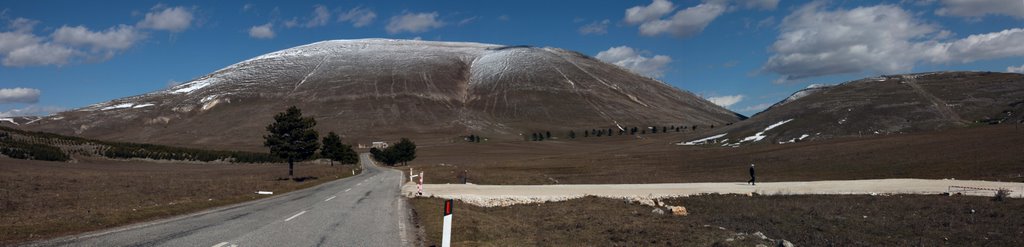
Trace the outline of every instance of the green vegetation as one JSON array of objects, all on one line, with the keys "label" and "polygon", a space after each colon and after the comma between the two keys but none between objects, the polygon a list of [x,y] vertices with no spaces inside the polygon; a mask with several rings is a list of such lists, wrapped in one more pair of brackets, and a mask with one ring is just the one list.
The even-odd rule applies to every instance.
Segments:
[{"label": "green vegetation", "polygon": [[320,147],[318,133],[313,129],[316,125],[315,119],[311,117],[303,117],[300,109],[293,106],[273,117],[275,121],[266,127],[269,134],[264,137],[265,141],[264,145],[270,149],[270,153],[288,161],[289,165],[289,177],[293,176],[294,162],[306,160],[312,157]]},{"label": "green vegetation", "polygon": [[416,144],[406,138],[401,138],[401,140],[385,149],[371,148],[370,152],[374,159],[389,166],[393,166],[399,163],[404,165],[408,165],[408,162],[414,160],[416,157]]},{"label": "green vegetation", "polygon": [[323,145],[320,154],[323,157],[331,160],[331,167],[334,161],[338,161],[344,164],[356,164],[358,161],[358,155],[350,145],[343,144],[340,137],[334,132],[330,132],[327,136],[323,138]]}]

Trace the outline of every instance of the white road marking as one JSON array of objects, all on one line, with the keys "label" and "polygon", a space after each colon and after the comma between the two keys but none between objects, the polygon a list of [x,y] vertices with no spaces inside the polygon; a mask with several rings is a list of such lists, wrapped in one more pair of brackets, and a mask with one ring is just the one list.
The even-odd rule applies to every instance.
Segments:
[{"label": "white road marking", "polygon": [[357,186],[361,186],[362,183],[360,182],[361,183],[357,183]]},{"label": "white road marking", "polygon": [[238,245],[234,244],[233,244],[228,247],[238,247]]},{"label": "white road marking", "polygon": [[307,211],[304,211],[300,212],[290,217],[285,220],[286,222],[291,220],[305,213]]},{"label": "white road marking", "polygon": [[344,191],[347,192],[351,190],[351,188],[347,189]]},{"label": "white road marking", "polygon": [[329,201],[335,198],[336,198],[336,196],[332,196],[332,197],[326,199],[325,201]]},{"label": "white road marking", "polygon": [[211,246],[214,247],[221,247],[226,245],[230,243],[226,242],[221,242],[221,243]]}]

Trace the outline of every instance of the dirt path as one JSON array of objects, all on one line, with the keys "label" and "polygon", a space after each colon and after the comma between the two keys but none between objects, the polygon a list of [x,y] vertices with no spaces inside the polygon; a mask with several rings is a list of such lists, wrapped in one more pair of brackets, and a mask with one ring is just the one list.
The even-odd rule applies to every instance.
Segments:
[{"label": "dirt path", "polygon": [[[476,185],[454,184],[424,184],[424,197],[432,196],[449,199],[454,199],[480,206],[505,206],[517,204],[561,201],[589,196],[630,199],[642,202],[660,198],[684,196],[708,193],[735,194],[757,193],[766,195],[781,194],[939,194],[949,191],[952,186],[959,186],[992,189],[1004,188],[1012,190],[1011,197],[1024,197],[1024,183],[963,180],[893,179],[877,179],[873,180],[844,180],[797,182],[765,182],[752,186],[743,182],[725,183],[681,183],[659,184],[610,184],[592,185],[588,184],[570,185]],[[995,192],[987,190],[966,190],[962,194],[977,196],[993,196]],[[402,195],[413,196],[417,190],[415,184],[407,183],[403,188]],[[953,192],[960,192],[955,187]]]},{"label": "dirt path", "polygon": [[959,116],[946,102],[934,95],[928,92],[916,82],[916,78],[912,76],[908,77],[904,77],[904,82],[912,88],[916,92],[921,96],[930,101],[936,108],[939,113],[945,118],[956,123],[961,124],[967,122]]}]

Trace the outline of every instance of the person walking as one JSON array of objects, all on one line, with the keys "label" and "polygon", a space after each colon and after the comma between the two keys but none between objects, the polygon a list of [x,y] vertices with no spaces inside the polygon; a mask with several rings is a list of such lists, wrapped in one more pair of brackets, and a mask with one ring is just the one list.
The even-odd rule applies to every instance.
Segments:
[{"label": "person walking", "polygon": [[756,179],[755,173],[754,164],[751,164],[750,168],[749,169],[750,176],[751,178],[748,182],[749,184],[754,185],[755,185],[755,177]]}]

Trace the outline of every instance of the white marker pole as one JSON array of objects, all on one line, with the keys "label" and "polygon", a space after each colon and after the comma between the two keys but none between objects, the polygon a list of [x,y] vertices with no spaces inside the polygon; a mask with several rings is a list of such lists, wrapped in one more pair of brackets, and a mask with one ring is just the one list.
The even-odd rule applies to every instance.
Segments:
[{"label": "white marker pole", "polygon": [[445,200],[444,214],[443,219],[443,230],[442,243],[442,247],[450,247],[451,238],[452,214],[452,208],[453,200]]}]

